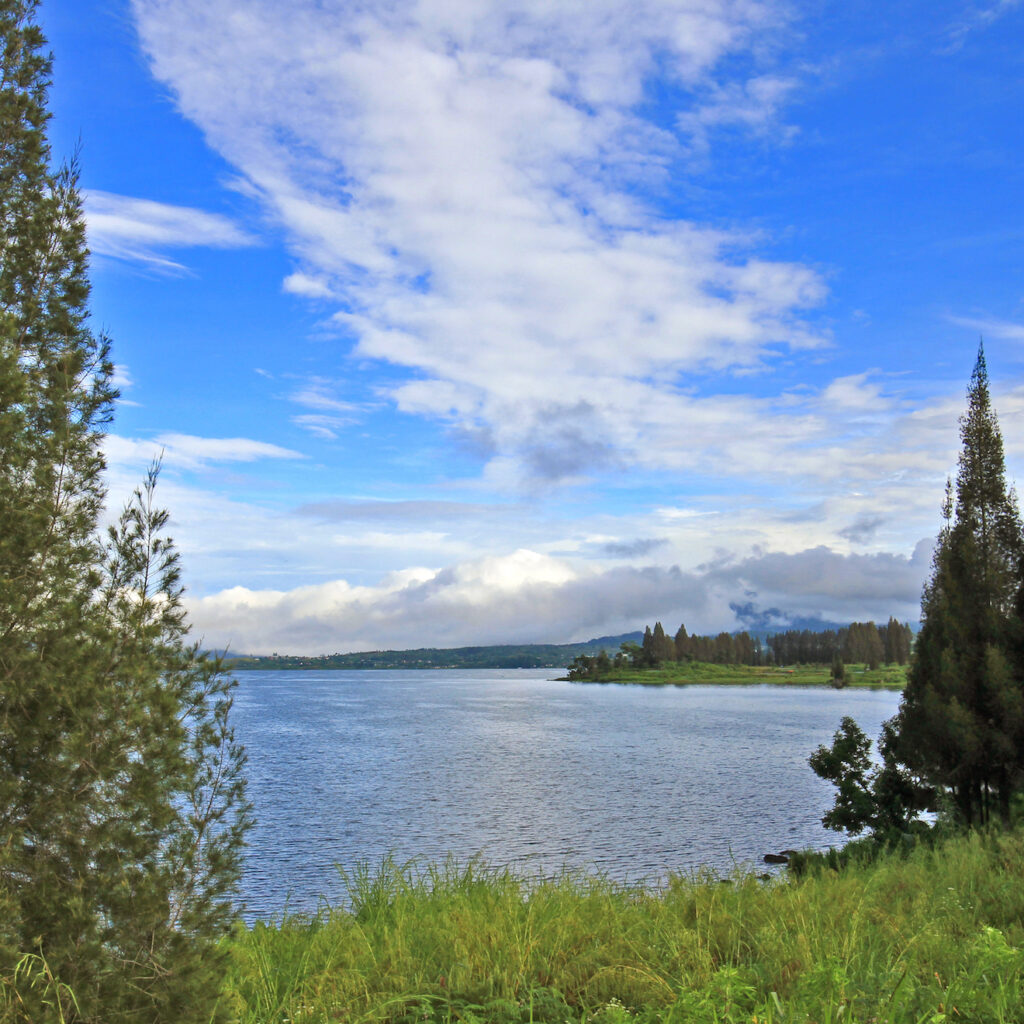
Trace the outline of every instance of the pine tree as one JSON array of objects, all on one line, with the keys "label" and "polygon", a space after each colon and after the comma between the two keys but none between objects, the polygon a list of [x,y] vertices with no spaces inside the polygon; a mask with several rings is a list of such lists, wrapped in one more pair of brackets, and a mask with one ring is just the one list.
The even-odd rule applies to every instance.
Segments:
[{"label": "pine tree", "polygon": [[651,652],[654,664],[661,664],[667,661],[675,661],[675,647],[674,640],[666,635],[662,624],[659,620],[655,625],[652,635]]},{"label": "pine tree", "polygon": [[690,639],[686,629],[685,624],[681,624],[676,632],[674,636],[675,660],[682,662],[688,661],[692,659]]},{"label": "pine tree", "polygon": [[[884,659],[886,666],[899,661],[898,655],[899,645],[902,634],[901,628],[894,617],[890,616],[883,634]],[[879,632],[883,632],[882,626]]]},{"label": "pine tree", "polygon": [[650,626],[646,625],[641,644],[642,654],[642,664],[646,667],[652,667],[655,663],[653,644],[653,634]]},{"label": "pine tree", "polygon": [[105,498],[101,444],[115,396],[108,343],[88,329],[88,252],[74,166],[51,172],[46,130],[50,61],[34,19],[38,0],[0,0],[0,401],[0,847],[0,1016],[28,1021],[178,1022],[215,1020],[222,965],[215,943],[234,916],[233,898],[248,815],[242,771],[245,754],[233,739],[228,719],[232,681],[188,643],[176,552],[163,533],[167,516],[153,505],[154,470],[104,541],[97,530]]},{"label": "pine tree", "polygon": [[877,669],[884,660],[884,644],[877,625],[872,621],[864,625],[866,653],[866,661],[869,669],[873,671]]},{"label": "pine tree", "polygon": [[895,749],[900,762],[931,784],[949,792],[959,816],[967,825],[984,824],[996,813],[1007,820],[1012,793],[1022,785],[1020,740],[1024,733],[1024,695],[1019,671],[1014,670],[1014,641],[1020,632],[1019,596],[1024,547],[1015,495],[1006,486],[1002,437],[990,399],[984,351],[980,348],[968,391],[968,409],[959,424],[962,444],[955,490],[949,482],[943,510],[945,523],[937,541],[931,575],[922,598],[922,623],[895,727]]}]

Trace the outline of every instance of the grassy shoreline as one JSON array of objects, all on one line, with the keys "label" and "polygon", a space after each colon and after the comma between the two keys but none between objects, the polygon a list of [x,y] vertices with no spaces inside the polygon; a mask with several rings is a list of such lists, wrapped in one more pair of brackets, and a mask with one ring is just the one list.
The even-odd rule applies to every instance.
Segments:
[{"label": "grassy shoreline", "polygon": [[231,963],[225,999],[238,1024],[326,1021],[463,1024],[669,1024],[937,1024],[959,1020],[1006,1024],[1024,1021],[1024,832],[956,837],[836,871],[822,867],[798,879],[735,875],[726,884],[710,875],[674,876],[660,892],[579,873],[533,883],[504,870],[450,863],[419,872],[387,862],[348,877],[350,909],[325,908],[314,917],[293,917],[240,929],[229,940]]},{"label": "grassy shoreline", "polygon": [[[597,679],[580,679],[571,681],[585,683],[624,683],[650,686],[733,685],[831,686],[831,667],[823,665],[803,665],[784,668],[764,666],[720,665],[696,662],[666,664],[656,668],[630,668],[614,669]],[[846,688],[878,688],[902,690],[906,682],[906,666],[890,665],[871,670],[862,665],[846,666]]]}]

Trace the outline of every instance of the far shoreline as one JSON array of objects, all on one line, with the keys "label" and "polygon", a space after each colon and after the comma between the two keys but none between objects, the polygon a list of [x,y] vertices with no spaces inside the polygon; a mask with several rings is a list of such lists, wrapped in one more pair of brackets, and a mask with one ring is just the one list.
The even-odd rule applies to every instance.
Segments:
[{"label": "far shoreline", "polygon": [[830,665],[800,665],[789,667],[726,665],[692,662],[641,669],[626,667],[593,677],[560,676],[560,680],[577,683],[615,684],[649,686],[745,686],[768,685],[786,687],[806,687],[836,689],[861,689],[901,691],[906,687],[906,666],[894,664],[871,669],[866,666],[847,666],[843,686],[834,686]]}]

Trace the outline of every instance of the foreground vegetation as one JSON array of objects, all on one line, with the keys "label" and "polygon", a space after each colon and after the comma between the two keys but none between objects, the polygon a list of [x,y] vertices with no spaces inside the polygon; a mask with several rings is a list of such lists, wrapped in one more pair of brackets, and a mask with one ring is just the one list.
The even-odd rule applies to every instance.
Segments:
[{"label": "foreground vegetation", "polygon": [[679,1022],[689,1024],[801,1024],[835,1022],[938,1024],[945,1021],[1020,1022],[1024,1015],[1024,832],[971,834],[835,869],[822,858],[800,878],[674,876],[660,892],[576,873],[531,885],[508,871],[450,864],[418,872],[389,863],[348,876],[350,907],[241,928],[230,939],[232,962],[225,997],[240,1024],[296,1021],[462,1022],[466,1024]]},{"label": "foreground vegetation", "polygon": [[[677,685],[752,685],[761,684],[784,685],[833,685],[832,667],[825,665],[798,665],[787,668],[769,666],[719,665],[700,662],[672,662],[649,668],[625,664],[618,666],[610,665],[607,671],[588,676],[576,675],[568,677],[580,682],[631,683],[652,686]],[[906,666],[895,664],[871,669],[866,665],[847,666],[843,683],[844,687],[857,687],[903,689],[906,682]]]}]

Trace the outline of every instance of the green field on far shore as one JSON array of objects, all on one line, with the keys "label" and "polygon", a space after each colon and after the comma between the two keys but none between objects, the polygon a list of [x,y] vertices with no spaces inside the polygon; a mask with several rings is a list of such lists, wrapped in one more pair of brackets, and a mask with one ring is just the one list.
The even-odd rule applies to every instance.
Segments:
[{"label": "green field on far shore", "polygon": [[[588,683],[625,683],[653,686],[676,685],[755,685],[762,684],[832,686],[831,667],[826,665],[803,665],[788,667],[729,665],[722,665],[697,662],[665,664],[656,668],[641,668],[627,667],[612,670],[598,679],[582,679],[573,681]],[[865,665],[846,665],[846,686],[902,690],[906,683],[906,666],[894,664],[871,670]]]}]

